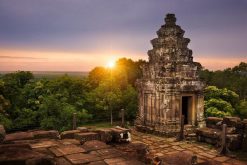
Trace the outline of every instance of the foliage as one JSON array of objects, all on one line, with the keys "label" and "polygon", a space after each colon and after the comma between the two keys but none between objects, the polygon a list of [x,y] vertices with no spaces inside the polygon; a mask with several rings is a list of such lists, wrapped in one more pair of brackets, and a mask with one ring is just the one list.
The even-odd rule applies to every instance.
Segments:
[{"label": "foliage", "polygon": [[232,116],[234,111],[234,110],[231,104],[228,102],[221,99],[217,99],[213,98],[212,99],[205,101],[206,117],[212,116],[217,117]]},{"label": "foliage", "polygon": [[16,110],[16,114],[17,118],[14,119],[13,126],[16,129],[23,129],[29,127],[33,127],[37,125],[37,119],[36,121],[37,116],[37,112],[30,109],[27,109],[25,108],[21,110]]},{"label": "foliage", "polygon": [[110,70],[110,69],[102,67],[97,67],[92,70],[87,77],[70,77],[66,75],[49,79],[41,78],[35,79],[31,72],[20,71],[13,73],[3,75],[0,79],[0,123],[4,124],[8,130],[16,130],[31,129],[37,127],[45,129],[55,129],[60,131],[67,130],[72,128],[72,122],[73,114],[76,113],[78,125],[88,123],[86,122],[109,121],[111,110],[113,113],[113,117],[114,121],[119,120],[119,113],[121,109],[125,109],[126,119],[129,120],[134,120],[137,109],[137,93],[134,87],[135,81],[140,75],[140,65],[144,62],[142,61],[135,62],[129,59],[124,58],[118,60],[116,67]]},{"label": "foliage", "polygon": [[[210,86],[205,89],[205,105],[208,104],[207,102],[212,98],[217,99],[222,101],[223,100],[231,104],[231,105],[233,109],[233,113],[229,112],[229,114],[222,114],[222,112],[227,112],[223,110],[227,109],[227,108],[218,108],[214,107],[214,109],[207,107],[205,106],[205,115],[208,116],[217,116],[236,115],[242,117],[240,118],[247,117],[245,114],[246,114],[247,109],[245,106],[245,101],[239,101],[242,100],[246,100],[247,96],[247,63],[243,62],[242,61],[239,65],[232,68],[228,68],[222,71],[210,71],[206,69],[201,71],[200,76],[201,79],[204,80],[207,85],[209,85]],[[218,112],[220,110],[221,114],[215,113],[213,112]],[[229,106],[228,109],[229,110]]]},{"label": "foliage", "polygon": [[5,115],[1,113],[0,114],[0,124],[3,125],[4,125],[5,129],[8,130],[12,128],[12,121]]},{"label": "foliage", "polygon": [[124,106],[125,104],[125,115],[127,120],[132,121],[135,119],[138,107],[138,95],[136,90],[130,85],[125,89],[127,90],[123,91],[122,96],[122,101]]},{"label": "foliage", "polygon": [[225,112],[220,110],[215,107],[210,107],[206,109],[206,117],[221,117],[230,116],[232,115],[228,112]]},{"label": "foliage", "polygon": [[215,86],[209,86],[205,88],[205,100],[210,100],[211,98],[215,98],[219,99],[224,100],[227,102],[228,102],[233,106],[235,106],[238,102],[239,98],[238,94],[237,94],[234,92],[225,88],[221,89],[219,89]]},{"label": "foliage", "polygon": [[[111,69],[102,67],[97,67],[90,71],[88,77],[71,77],[66,75],[58,77],[58,75],[52,79],[41,78],[35,79],[31,72],[18,71],[14,73],[6,74],[0,77],[0,124],[3,124],[7,130],[15,130],[30,129],[36,127],[46,129],[55,129],[60,131],[67,130],[72,128],[72,122],[73,114],[77,113],[77,121],[78,125],[83,124],[99,122],[109,122],[111,110],[113,115],[113,121],[121,120],[119,114],[122,108],[125,110],[125,119],[130,122],[134,120],[138,109],[138,95],[134,85],[136,81],[141,75],[141,65],[146,62],[140,60],[136,62],[130,59],[122,58],[117,61],[115,67]],[[242,117],[247,117],[247,107],[245,99],[247,95],[246,63],[241,63],[238,66],[221,71],[213,71],[203,70],[200,75],[203,80],[208,84],[214,86],[208,86],[205,90],[205,116],[217,116],[221,117],[226,116],[238,115]]]},{"label": "foliage", "polygon": [[[86,94],[88,91],[88,81],[84,78],[73,78],[65,76],[50,80],[42,79],[34,80],[30,72],[18,72],[14,73],[3,75],[0,81],[0,104],[3,110],[0,111],[1,118],[1,122],[9,129],[27,129],[37,127],[47,128],[60,130],[71,129],[72,117],[73,113],[77,113],[77,117],[80,123],[90,118],[91,117],[84,108],[85,98]],[[3,106],[8,105],[10,106]]]},{"label": "foliage", "polygon": [[205,115],[206,117],[213,116],[218,117],[231,116],[237,113],[235,107],[237,106],[239,97],[238,96],[235,92],[232,91],[225,88],[223,89],[218,89],[217,87],[213,86],[207,86],[205,90]]},{"label": "foliage", "polygon": [[210,71],[206,69],[201,71],[200,74],[200,78],[205,81],[206,84],[212,86],[216,86],[219,88],[226,88],[237,93],[239,95],[240,99],[246,99],[247,97],[247,87],[246,89],[247,83],[247,63],[243,62],[242,61],[239,65],[232,68],[228,68],[222,71]]},{"label": "foliage", "polygon": [[102,67],[98,67],[92,70],[89,74],[89,81],[92,87],[86,98],[87,98],[87,108],[90,114],[92,114],[94,119],[97,121],[101,121],[110,118],[111,110],[113,114],[113,119],[119,119],[119,115],[122,108],[125,110],[125,115],[127,120],[132,121],[135,119],[136,113],[138,108],[137,103],[137,92],[134,87],[136,79],[140,77],[141,75],[140,65],[144,63],[144,61],[135,62],[130,59],[123,58],[116,61],[116,67],[110,70]]},{"label": "foliage", "polygon": [[247,101],[245,100],[241,100],[239,105],[238,106],[237,110],[239,115],[241,118],[245,118],[246,120],[247,116]]},{"label": "foliage", "polygon": [[76,113],[78,124],[84,120],[86,120],[90,118],[90,115],[88,115],[86,110],[82,109],[83,110],[76,111],[76,108],[73,106],[67,103],[61,102],[54,96],[50,96],[45,98],[39,110],[40,116],[40,122],[41,128],[48,129],[54,129],[62,131],[70,129],[72,129],[72,122],[73,114]]},{"label": "foliage", "polygon": [[88,76],[90,84],[93,86],[91,87],[95,87],[99,86],[100,82],[101,82],[106,79],[107,79],[108,76],[107,69],[103,67],[97,67],[95,68],[91,71],[90,71]]}]

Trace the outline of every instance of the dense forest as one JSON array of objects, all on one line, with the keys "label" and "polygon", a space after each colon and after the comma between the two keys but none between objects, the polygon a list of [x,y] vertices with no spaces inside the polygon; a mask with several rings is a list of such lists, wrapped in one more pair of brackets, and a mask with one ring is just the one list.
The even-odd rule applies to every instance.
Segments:
[{"label": "dense forest", "polygon": [[[135,80],[141,76],[141,71],[140,67],[145,61],[140,60],[136,62],[130,59],[122,58],[117,61],[114,68],[97,67],[90,71],[88,76],[80,77],[76,77],[65,75],[60,77],[50,78],[37,78],[30,72],[20,71],[1,75],[0,80],[0,124],[3,124],[8,131],[36,128],[48,129],[67,130],[72,128],[72,120],[73,112],[77,114],[78,125],[90,122],[95,122],[110,121],[110,115],[112,111],[114,121],[119,120],[119,113],[121,109],[125,109],[126,120],[132,123],[135,118],[138,107],[137,99],[138,95],[135,86]],[[201,79],[208,85],[205,89],[205,116],[239,116],[242,118],[247,118],[247,63],[242,62],[237,66],[220,71],[201,70],[200,74]]]}]

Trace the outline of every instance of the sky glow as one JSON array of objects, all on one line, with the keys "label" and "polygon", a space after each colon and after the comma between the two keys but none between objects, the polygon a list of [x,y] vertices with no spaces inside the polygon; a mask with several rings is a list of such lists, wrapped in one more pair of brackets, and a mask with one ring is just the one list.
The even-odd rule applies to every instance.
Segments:
[{"label": "sky glow", "polygon": [[192,39],[189,46],[193,51],[194,61],[200,62],[204,67],[213,70],[222,69],[239,64],[240,61],[247,62],[247,0],[227,0],[221,1],[209,0],[205,1],[197,0],[157,0],[153,1],[147,0],[69,0],[44,0],[40,1],[28,0],[0,0],[0,71],[13,71],[20,70],[43,71],[89,71],[97,66],[105,66],[112,59],[116,60],[122,57],[130,58],[134,60],[142,59],[147,60],[147,52],[151,47],[150,40],[157,37],[156,32],[164,22],[164,18],[167,13],[175,13],[177,18],[177,24],[181,26],[185,31],[185,37]]}]

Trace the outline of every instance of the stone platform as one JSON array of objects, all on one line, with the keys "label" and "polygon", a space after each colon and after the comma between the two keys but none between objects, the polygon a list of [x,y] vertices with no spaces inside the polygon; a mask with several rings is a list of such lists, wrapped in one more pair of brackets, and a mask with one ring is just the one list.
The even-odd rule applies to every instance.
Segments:
[{"label": "stone platform", "polygon": [[24,164],[29,165],[37,165],[41,164],[50,165],[76,165],[87,164],[102,165],[129,164],[127,165],[133,164],[140,165],[145,164],[137,158],[145,156],[137,153],[135,145],[131,144],[132,145],[126,144],[125,148],[128,148],[128,150],[122,150],[112,145],[107,145],[106,143],[96,140],[88,141],[81,145],[79,140],[73,139],[65,139],[61,140],[57,139],[41,139],[37,140],[21,140],[12,142],[12,144],[0,144],[0,165],[13,165],[11,164],[20,165]]},{"label": "stone platform", "polygon": [[177,142],[175,138],[169,138],[157,136],[150,134],[143,133],[132,130],[132,143],[138,142],[143,143],[147,145],[149,149],[149,153],[148,157],[150,158],[149,162],[156,162],[163,161],[163,164],[169,164],[175,165],[186,164],[190,163],[191,159],[195,156],[197,157],[197,164],[204,165],[247,165],[247,161],[243,161],[227,156],[219,155],[217,149],[212,146],[207,144],[194,141],[183,141]]},{"label": "stone platform", "polygon": [[[113,165],[117,164],[122,165],[127,164],[140,165],[144,164],[144,160],[147,149],[145,145],[141,143],[125,143],[124,145],[120,142],[128,142],[126,135],[130,136],[129,130],[124,128],[119,127],[106,129],[92,130],[80,127],[78,130],[72,130],[63,132],[59,135],[58,131],[52,130],[48,131],[40,130],[13,133],[5,135],[4,139],[0,145],[0,165],[79,165],[83,164],[98,165]],[[119,148],[115,146],[122,146]]]}]

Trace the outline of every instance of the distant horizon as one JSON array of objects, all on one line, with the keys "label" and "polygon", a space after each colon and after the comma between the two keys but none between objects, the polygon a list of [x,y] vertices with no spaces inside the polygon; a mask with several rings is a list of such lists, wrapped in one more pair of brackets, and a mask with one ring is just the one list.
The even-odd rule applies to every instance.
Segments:
[{"label": "distant horizon", "polygon": [[[68,72],[73,73],[73,72],[78,73],[88,73],[93,69],[96,67],[103,67],[107,68],[107,66],[96,66],[90,70],[86,71],[88,70],[75,71],[71,70],[0,70],[0,73],[4,73],[3,72],[9,73],[10,71],[10,73],[14,72],[23,71],[38,72],[47,72],[47,73],[51,72],[64,73]],[[232,68],[239,65],[241,62],[245,62],[246,61],[241,61],[235,65],[228,67],[220,69],[213,70],[211,69],[206,68],[203,66],[202,65],[203,69],[206,69],[210,71],[222,71],[229,68]],[[194,61],[197,62],[199,61]]]}]

